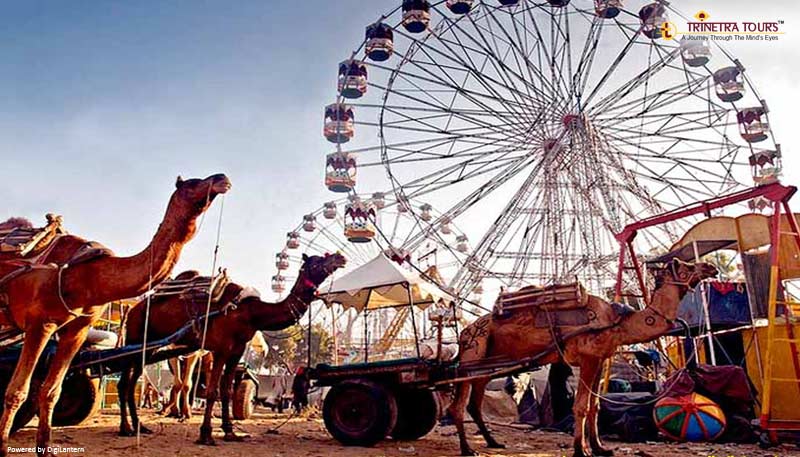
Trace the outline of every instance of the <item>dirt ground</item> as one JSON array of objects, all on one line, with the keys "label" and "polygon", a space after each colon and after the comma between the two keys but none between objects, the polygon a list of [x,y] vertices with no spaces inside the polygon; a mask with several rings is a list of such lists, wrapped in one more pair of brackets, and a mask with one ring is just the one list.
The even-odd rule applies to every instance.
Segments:
[{"label": "dirt ground", "polygon": [[[118,417],[115,410],[104,411],[87,424],[80,427],[61,428],[54,431],[54,446],[84,448],[77,452],[61,451],[58,456],[124,456],[171,457],[175,456],[222,457],[246,456],[255,457],[324,456],[328,457],[373,456],[417,456],[430,457],[459,455],[454,426],[438,427],[425,438],[412,442],[384,442],[373,448],[342,447],[327,434],[321,419],[292,418],[287,422],[288,415],[272,413],[258,408],[252,419],[238,423],[240,432],[251,436],[245,443],[226,443],[218,439],[217,447],[205,447],[194,444],[202,417],[197,415],[185,424],[144,411],[144,422],[156,433],[143,436],[140,445],[136,446],[136,438],[124,438],[116,436]],[[676,456],[733,457],[800,456],[800,449],[794,445],[786,445],[766,451],[750,445],[670,444],[661,443],[638,444],[607,442],[617,449],[616,456],[669,457]],[[471,435],[472,446],[486,456],[560,457],[571,455],[571,437],[564,434],[522,429],[511,426],[494,424],[493,428],[499,440],[507,445],[507,449],[489,452],[478,435]],[[11,438],[11,447],[34,446],[35,428],[29,425]],[[276,434],[266,432],[285,422]],[[11,453],[8,455],[30,455],[25,453]],[[215,419],[214,426],[219,427],[219,419]],[[476,430],[468,424],[470,434]],[[222,432],[218,430],[214,435],[219,438]]]}]

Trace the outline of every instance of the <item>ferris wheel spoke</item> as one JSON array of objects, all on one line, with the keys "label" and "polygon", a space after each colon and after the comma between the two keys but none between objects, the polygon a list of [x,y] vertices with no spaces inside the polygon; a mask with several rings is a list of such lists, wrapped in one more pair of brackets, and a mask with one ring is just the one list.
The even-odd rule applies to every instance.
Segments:
[{"label": "ferris wheel spoke", "polygon": [[[528,83],[522,74],[515,72],[509,65],[505,63],[505,59],[498,55],[491,48],[491,44],[483,31],[470,16],[470,19],[482,42],[478,41],[472,34],[464,30],[459,23],[455,23],[451,30],[452,38],[442,36],[440,42],[449,52],[456,53],[456,49],[475,49],[474,54],[481,56],[484,62],[479,69],[471,54],[465,52],[464,57],[469,63],[461,59],[462,64],[472,69],[472,75],[481,86],[495,97],[506,103],[510,102],[509,98],[513,98],[516,103],[511,104],[531,108],[540,106],[540,100],[530,95],[528,91]],[[486,64],[490,64],[497,78],[488,75],[485,68]],[[523,92],[514,82],[515,81],[526,87]],[[470,48],[465,39],[474,44],[477,48]],[[506,92],[507,96],[503,96],[494,86]],[[525,111],[516,110],[517,114],[524,115]],[[505,57],[514,49],[510,47]],[[460,34],[455,32],[460,30]]]},{"label": "ferris wheel spoke", "polygon": [[[458,95],[479,108],[486,110],[493,114],[501,113],[505,111],[511,113],[515,116],[519,116],[527,105],[520,103],[516,100],[503,99],[496,93],[484,93],[465,87],[465,83],[454,80],[448,74],[449,80],[434,79],[438,76],[427,67],[415,62],[414,66],[418,67],[420,73],[405,71],[395,71],[395,81],[391,86],[383,88],[387,91],[405,95],[412,98],[409,94],[420,93],[435,101],[432,105],[437,106],[441,109],[448,109],[452,110],[451,103],[447,103],[433,96],[433,91],[422,86],[422,84],[437,85],[450,90],[447,94]],[[411,88],[398,87],[396,80],[408,83]],[[475,76],[468,71],[464,76],[464,80]],[[416,96],[415,101],[424,102]],[[497,106],[502,106],[504,110],[498,110]]]},{"label": "ferris wheel spoke", "polygon": [[608,107],[616,106],[629,95],[633,93],[647,83],[656,75],[666,68],[670,68],[670,63],[681,56],[680,49],[677,48],[668,55],[651,65],[635,77],[610,93],[590,108],[590,114],[595,115],[601,115]]},{"label": "ferris wheel spoke", "polygon": [[514,169],[518,164],[527,162],[527,157],[523,157],[513,158],[499,163],[495,160],[485,162],[467,172],[463,166],[449,167],[437,172],[437,177],[425,176],[426,179],[408,183],[403,186],[410,190],[409,196],[415,198],[430,194],[457,183],[464,182],[483,175],[498,171],[503,173],[510,168]]},{"label": "ferris wheel spoke", "polygon": [[[505,138],[511,135],[524,133],[524,124],[518,121],[510,120],[505,122],[496,118],[494,123],[468,124],[455,128],[450,128],[450,120],[455,111],[436,115],[418,116],[411,112],[407,113],[403,110],[390,109],[386,108],[384,112],[384,119],[382,124],[361,123],[361,125],[378,126],[388,129],[412,129],[416,127],[406,124],[421,124],[417,127],[422,132],[427,132],[455,137],[463,135],[479,136],[469,131],[480,132],[486,132],[483,136],[496,135],[501,135]],[[430,123],[431,120],[446,121],[441,125]],[[392,116],[386,116],[387,112]]]},{"label": "ferris wheel spoke", "polygon": [[621,104],[616,110],[605,112],[605,116],[637,113],[643,116],[649,113],[666,113],[668,107],[683,102],[688,98],[696,98],[708,103],[707,114],[710,116],[715,113],[725,113],[730,112],[728,108],[721,106],[715,105],[703,96],[698,94],[698,90],[704,83],[704,81],[698,81],[692,86],[677,87],[672,90],[667,90],[649,94],[625,104]]},{"label": "ferris wheel spoke", "polygon": [[[626,153],[620,149],[621,153],[637,164],[636,174],[647,180],[658,182],[668,187],[680,189],[688,195],[698,198],[717,195],[720,190],[713,190],[707,185],[711,183],[731,187],[730,179],[725,175],[720,175],[702,166],[680,158],[667,156],[656,151],[650,150],[651,159],[658,158],[671,166],[664,171],[660,173],[647,164],[643,157]],[[647,151],[646,147],[619,139],[610,134],[607,136],[627,145]],[[667,178],[668,173],[680,168],[689,178],[671,175]],[[689,187],[686,183],[696,183],[704,188],[705,192]],[[662,191],[653,192],[653,197],[658,196]],[[703,175],[703,179],[698,179],[697,174]],[[646,170],[647,174],[643,173],[642,169]]]},{"label": "ferris wheel spoke", "polygon": [[614,19],[616,25],[623,35],[627,37],[627,42],[623,48],[606,70],[592,90],[587,98],[583,102],[584,106],[590,106],[590,103],[601,90],[608,82],[610,78],[616,71],[624,59],[630,52],[634,45],[642,43],[638,40],[640,36],[638,29],[633,29],[621,23],[618,19]]},{"label": "ferris wheel spoke", "polygon": [[[507,80],[516,87],[513,81],[519,82],[528,95],[528,100],[536,100],[540,103],[533,104],[530,108],[545,106],[557,91],[550,90],[550,94],[546,94],[532,82],[537,81],[542,83],[547,81],[541,73],[536,73],[532,71],[535,67],[530,60],[528,54],[519,47],[519,26],[512,12],[508,13],[516,31],[516,39],[503,27],[495,14],[488,14],[485,26],[472,19],[474,27],[487,45],[489,40],[483,32],[487,32],[491,38],[495,48],[495,55],[504,72],[508,73]],[[517,69],[512,69],[506,62],[510,54]],[[504,57],[500,59],[501,50],[498,42],[507,47],[504,51]]]},{"label": "ferris wheel spoke", "polygon": [[[510,117],[519,118],[521,110],[514,109],[515,105],[514,101],[504,99],[500,100],[496,94],[489,94],[476,91],[466,87],[464,81],[459,82],[448,76],[448,80],[437,79],[437,75],[415,62],[423,74],[397,70],[395,75],[411,83],[417,92],[427,93],[425,89],[416,82],[418,79],[421,84],[434,84],[451,89],[454,97],[459,96],[476,107],[465,112],[458,108],[453,108],[451,103],[447,104],[440,100],[434,98],[436,103],[429,102],[412,95],[405,90],[395,87],[394,83],[384,88],[386,92],[411,100],[429,107],[453,113],[457,117],[468,122],[476,122],[471,113],[477,110],[483,110],[498,119],[506,119]],[[465,79],[469,78],[474,76],[474,70],[466,67]],[[482,86],[486,87],[488,83],[483,82]]]},{"label": "ferris wheel spoke", "polygon": [[577,68],[572,77],[571,86],[571,92],[575,95],[578,111],[583,111],[584,107],[583,94],[588,83],[598,49],[603,30],[602,19],[595,14],[590,14],[590,29],[584,44],[578,64]]},{"label": "ferris wheel spoke", "polygon": [[[505,110],[513,112],[517,115],[525,114],[521,109],[517,109],[515,101],[502,96],[494,87],[502,89],[507,92],[512,92],[517,89],[508,86],[503,82],[492,77],[484,71],[485,66],[491,59],[491,55],[478,51],[474,52],[484,61],[481,66],[477,65],[472,56],[464,50],[464,58],[454,49],[461,45],[458,41],[451,43],[443,38],[438,41],[444,49],[432,46],[424,46],[418,43],[417,47],[414,51],[423,53],[434,66],[439,65],[435,56],[445,59],[463,67],[471,78],[487,93],[482,96],[497,105],[503,106]],[[428,68],[420,67],[416,61],[410,61],[410,65],[414,66],[422,71],[429,72]],[[454,80],[445,72],[446,76],[451,79],[452,84],[458,87],[458,82]],[[432,74],[433,79],[437,77]]]}]

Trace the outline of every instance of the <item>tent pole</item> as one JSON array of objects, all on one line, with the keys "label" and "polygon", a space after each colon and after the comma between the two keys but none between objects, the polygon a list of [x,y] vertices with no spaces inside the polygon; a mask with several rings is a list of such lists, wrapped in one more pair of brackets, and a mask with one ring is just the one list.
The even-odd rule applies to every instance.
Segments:
[{"label": "tent pole", "polygon": [[368,345],[369,347],[368,338],[368,314],[369,312],[367,308],[364,311],[364,360],[366,364],[368,361]]},{"label": "tent pole", "polygon": [[421,354],[419,344],[419,338],[417,330],[416,320],[414,310],[414,304],[410,284],[406,282],[405,286],[407,290],[411,317],[414,334],[416,352],[417,358],[421,358]]}]

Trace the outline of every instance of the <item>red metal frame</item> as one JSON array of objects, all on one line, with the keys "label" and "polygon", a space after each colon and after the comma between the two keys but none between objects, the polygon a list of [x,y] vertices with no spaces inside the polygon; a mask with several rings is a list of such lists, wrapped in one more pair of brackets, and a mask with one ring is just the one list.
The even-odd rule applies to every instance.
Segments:
[{"label": "red metal frame", "polygon": [[788,209],[788,200],[798,191],[796,186],[786,186],[776,182],[771,184],[747,189],[742,191],[697,202],[629,224],[615,237],[620,244],[620,252],[616,287],[615,289],[616,299],[620,300],[622,296],[622,288],[623,272],[626,268],[626,249],[628,252],[633,264],[631,268],[635,270],[638,282],[646,304],[650,304],[643,273],[634,252],[632,244],[639,230],[700,214],[710,217],[713,210],[743,202],[759,197],[763,197],[777,204],[782,203]]}]

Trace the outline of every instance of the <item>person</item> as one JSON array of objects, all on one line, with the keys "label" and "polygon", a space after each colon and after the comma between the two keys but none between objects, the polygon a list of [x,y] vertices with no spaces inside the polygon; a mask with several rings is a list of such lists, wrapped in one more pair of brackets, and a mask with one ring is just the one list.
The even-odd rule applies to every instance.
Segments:
[{"label": "person", "polygon": [[308,406],[308,393],[310,385],[310,381],[306,367],[301,366],[296,371],[292,385],[292,405],[296,413],[299,414],[304,408]]}]

